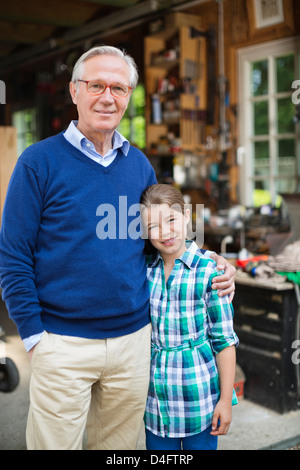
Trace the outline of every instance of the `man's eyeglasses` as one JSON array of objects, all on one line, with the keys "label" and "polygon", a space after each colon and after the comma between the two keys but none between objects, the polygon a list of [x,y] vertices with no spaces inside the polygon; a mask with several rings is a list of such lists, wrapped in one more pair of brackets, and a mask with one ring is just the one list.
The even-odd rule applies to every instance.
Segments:
[{"label": "man's eyeglasses", "polygon": [[119,98],[127,97],[130,92],[133,88],[129,86],[120,84],[116,84],[108,85],[105,83],[99,80],[95,80],[89,81],[78,79],[80,80],[77,81],[86,83],[87,92],[93,95],[102,95],[108,87],[109,89],[110,87],[110,92],[114,97]]}]

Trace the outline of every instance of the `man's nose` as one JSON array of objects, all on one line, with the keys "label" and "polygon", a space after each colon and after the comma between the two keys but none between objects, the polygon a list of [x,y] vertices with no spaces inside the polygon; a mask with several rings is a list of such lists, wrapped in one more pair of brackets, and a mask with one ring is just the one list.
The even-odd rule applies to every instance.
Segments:
[{"label": "man's nose", "polygon": [[98,97],[103,99],[101,100],[104,101],[102,100],[110,102],[112,102],[110,103],[114,102],[114,98],[109,87],[107,87],[103,93]]}]

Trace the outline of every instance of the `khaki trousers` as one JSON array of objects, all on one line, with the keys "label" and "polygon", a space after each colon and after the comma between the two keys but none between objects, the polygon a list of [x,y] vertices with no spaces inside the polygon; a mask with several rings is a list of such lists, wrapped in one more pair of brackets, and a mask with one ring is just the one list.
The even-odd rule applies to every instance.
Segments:
[{"label": "khaki trousers", "polygon": [[95,340],[45,333],[35,349],[32,358],[32,372],[30,386],[30,405],[26,436],[28,450],[81,450],[85,427],[87,431],[87,448],[97,450],[135,450],[143,419],[149,381],[151,325],[148,325],[135,333],[120,337],[102,340]]}]

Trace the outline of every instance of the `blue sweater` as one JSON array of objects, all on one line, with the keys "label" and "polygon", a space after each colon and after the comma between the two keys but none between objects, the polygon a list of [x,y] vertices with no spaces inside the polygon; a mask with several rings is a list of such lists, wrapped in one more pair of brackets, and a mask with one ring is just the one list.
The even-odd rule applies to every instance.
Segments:
[{"label": "blue sweater", "polygon": [[3,297],[11,317],[17,325],[20,335],[23,339],[45,330],[58,334],[92,338],[103,338],[120,336],[136,331],[149,323],[149,292],[146,279],[146,266],[143,251],[144,241],[137,237],[139,233],[137,206],[142,192],[147,186],[156,183],[154,171],[143,153],[131,146],[127,156],[120,151],[114,161],[107,167],[98,164],[68,143],[62,133],[30,146],[18,160],[9,185],[3,214],[0,241],[0,272]]}]

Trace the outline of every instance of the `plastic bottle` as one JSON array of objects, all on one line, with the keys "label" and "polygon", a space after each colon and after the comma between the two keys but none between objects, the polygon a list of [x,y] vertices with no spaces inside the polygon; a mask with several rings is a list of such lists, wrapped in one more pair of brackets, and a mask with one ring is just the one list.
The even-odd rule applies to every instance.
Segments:
[{"label": "plastic bottle", "polygon": [[162,113],[160,99],[158,94],[153,94],[152,97],[152,115],[153,123],[156,124],[161,124],[162,120]]}]

